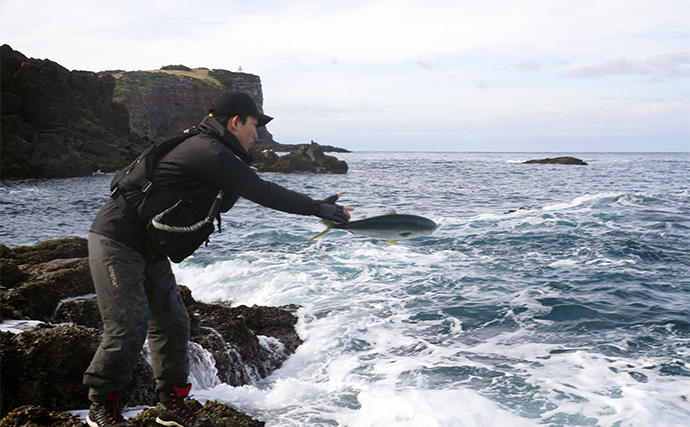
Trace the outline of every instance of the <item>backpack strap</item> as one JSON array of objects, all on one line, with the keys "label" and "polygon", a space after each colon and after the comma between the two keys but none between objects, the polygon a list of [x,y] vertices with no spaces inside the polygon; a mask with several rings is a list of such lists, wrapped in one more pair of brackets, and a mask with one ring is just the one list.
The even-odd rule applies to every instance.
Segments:
[{"label": "backpack strap", "polygon": [[121,181],[126,181],[124,188],[129,189],[140,188],[145,197],[152,192],[154,186],[150,179],[155,164],[162,156],[187,139],[200,133],[199,128],[191,128],[180,133],[161,141],[155,143],[141,154],[133,163],[119,172],[111,183],[111,191],[110,196],[128,219],[135,221],[141,221],[139,216],[138,207],[142,205],[143,201],[137,206],[134,206],[128,202],[124,195],[122,188]]}]

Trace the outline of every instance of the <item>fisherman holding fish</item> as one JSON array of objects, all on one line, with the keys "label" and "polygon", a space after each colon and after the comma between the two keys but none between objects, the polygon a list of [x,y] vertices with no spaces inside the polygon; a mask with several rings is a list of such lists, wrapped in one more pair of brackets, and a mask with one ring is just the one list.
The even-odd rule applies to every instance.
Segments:
[{"label": "fisherman holding fish", "polygon": [[[257,128],[266,125],[272,118],[261,113],[249,95],[238,92],[226,92],[214,100],[208,116],[201,121],[197,131],[157,158],[144,185],[134,189],[116,186],[92,224],[89,235],[89,262],[103,324],[102,340],[84,376],[84,384],[89,387],[89,398],[92,402],[86,422],[91,427],[126,427],[131,425],[122,415],[121,397],[147,336],[159,400],[157,421],[160,425],[183,427],[206,427],[214,425],[212,420],[198,417],[184,402],[192,387],[188,384],[189,364],[187,353],[190,332],[189,317],[178,290],[169,259],[179,262],[194,251],[213,230],[213,220],[217,219],[220,230],[220,213],[229,211],[240,197],[270,208],[288,213],[316,216],[342,225],[349,221],[352,208],[335,204],[341,193],[321,201],[264,180],[250,168],[247,153],[257,135]],[[132,163],[130,176],[137,173],[139,165]]]}]

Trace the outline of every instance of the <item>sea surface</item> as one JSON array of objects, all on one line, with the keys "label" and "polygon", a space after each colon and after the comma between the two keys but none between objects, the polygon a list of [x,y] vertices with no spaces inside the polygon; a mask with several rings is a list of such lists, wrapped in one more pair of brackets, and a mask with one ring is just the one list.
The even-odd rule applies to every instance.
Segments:
[{"label": "sea surface", "polygon": [[[336,230],[310,242],[323,228],[318,219],[278,213],[243,200],[224,217],[223,233],[213,235],[210,244],[174,268],[179,283],[189,286],[197,300],[252,305],[300,304],[297,329],[305,342],[278,372],[251,385],[235,388],[220,383],[206,360],[197,353],[192,375],[194,397],[224,401],[273,426],[690,426],[690,154],[570,153],[588,162],[589,166],[525,165],[520,161],[562,155],[557,153],[367,153],[338,154],[350,167],[348,175],[264,174],[265,178],[320,199],[342,190],[341,203],[354,205],[353,220],[392,211],[426,216],[441,225],[432,235],[390,244]],[[6,182],[0,183],[0,241],[10,246],[33,244],[52,238],[87,235],[90,222],[107,196],[111,173],[84,178]]]}]

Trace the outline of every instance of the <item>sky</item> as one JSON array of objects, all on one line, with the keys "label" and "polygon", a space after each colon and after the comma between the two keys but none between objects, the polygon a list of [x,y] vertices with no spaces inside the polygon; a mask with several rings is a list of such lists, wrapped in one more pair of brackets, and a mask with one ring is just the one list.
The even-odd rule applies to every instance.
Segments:
[{"label": "sky", "polygon": [[0,0],[0,42],[32,58],[49,59],[71,70],[153,70],[169,64],[247,72],[261,77],[265,113],[276,118],[267,126],[276,141],[286,143],[317,142],[358,151],[643,152],[690,152],[690,0],[370,0],[267,1],[99,0]]}]

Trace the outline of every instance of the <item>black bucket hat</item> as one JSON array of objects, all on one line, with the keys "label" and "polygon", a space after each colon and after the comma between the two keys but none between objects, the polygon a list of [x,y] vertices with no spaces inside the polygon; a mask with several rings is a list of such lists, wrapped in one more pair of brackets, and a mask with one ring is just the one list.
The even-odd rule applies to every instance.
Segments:
[{"label": "black bucket hat", "polygon": [[274,118],[260,113],[253,99],[248,94],[241,92],[225,92],[214,100],[210,109],[209,113],[215,117],[224,116],[250,115],[254,117],[258,120],[257,127],[263,127]]}]

